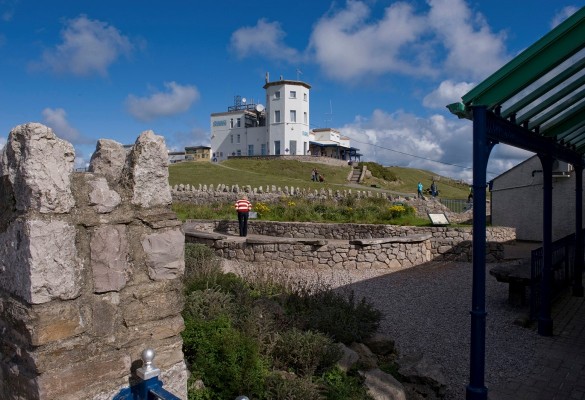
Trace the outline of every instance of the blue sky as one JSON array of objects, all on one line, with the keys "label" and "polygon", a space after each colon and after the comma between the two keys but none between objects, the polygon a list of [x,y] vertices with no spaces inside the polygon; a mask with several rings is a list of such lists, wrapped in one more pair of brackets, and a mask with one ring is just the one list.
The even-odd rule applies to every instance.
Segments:
[{"label": "blue sky", "polygon": [[[445,105],[459,100],[462,95],[585,4],[576,0],[518,0],[302,1],[166,1],[56,0],[50,1],[0,0],[0,147],[4,145],[11,129],[26,122],[40,122],[52,127],[57,135],[75,144],[77,166],[84,166],[89,160],[99,138],[111,138],[124,144],[133,143],[140,133],[147,129],[165,137],[168,148],[181,151],[187,145],[209,145],[209,114],[226,111],[237,95],[264,104],[263,82],[268,71],[272,82],[280,77],[303,80],[311,85],[311,128],[332,127],[349,137],[367,161],[425,169],[469,181],[471,174],[471,123],[448,114]],[[490,156],[488,179],[529,157],[529,153],[498,144]]]}]

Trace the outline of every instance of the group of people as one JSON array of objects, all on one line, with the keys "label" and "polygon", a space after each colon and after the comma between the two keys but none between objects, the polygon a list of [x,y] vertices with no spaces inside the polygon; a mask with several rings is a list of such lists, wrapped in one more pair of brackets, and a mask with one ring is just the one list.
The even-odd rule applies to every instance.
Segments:
[{"label": "group of people", "polygon": [[[439,192],[436,184],[434,180],[433,180],[430,187],[429,192],[433,198],[437,196]],[[423,184],[419,181],[417,185],[417,197],[423,199],[424,199],[423,190],[424,189]]]},{"label": "group of people", "polygon": [[313,168],[312,171],[311,176],[311,180],[315,182],[324,182],[324,176],[318,172],[319,171],[315,168]]}]

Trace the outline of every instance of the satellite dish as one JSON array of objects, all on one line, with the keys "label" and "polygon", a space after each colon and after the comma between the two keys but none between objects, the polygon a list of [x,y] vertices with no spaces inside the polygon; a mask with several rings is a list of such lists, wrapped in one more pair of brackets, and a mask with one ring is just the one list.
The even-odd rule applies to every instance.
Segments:
[{"label": "satellite dish", "polygon": [[257,104],[255,108],[257,112],[262,112],[264,110],[264,106],[261,104]]},{"label": "satellite dish", "polygon": [[243,102],[245,104],[247,100],[245,99],[247,98],[242,98],[241,102],[242,100],[242,104]]}]

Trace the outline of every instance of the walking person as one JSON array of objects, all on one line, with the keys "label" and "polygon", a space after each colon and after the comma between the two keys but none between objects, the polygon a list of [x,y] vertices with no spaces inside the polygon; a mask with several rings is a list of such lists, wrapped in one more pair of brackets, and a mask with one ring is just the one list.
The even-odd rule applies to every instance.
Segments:
[{"label": "walking person", "polygon": [[423,186],[421,182],[419,180],[417,187],[417,197],[420,198],[424,198],[423,195]]},{"label": "walking person", "polygon": [[247,226],[249,214],[250,210],[252,209],[252,205],[245,194],[240,199],[236,201],[235,206],[236,211],[237,211],[239,227],[239,236],[243,237],[247,237]]},{"label": "walking person", "polygon": [[430,188],[431,190],[431,194],[433,198],[437,196],[437,187],[435,181],[433,180]]}]

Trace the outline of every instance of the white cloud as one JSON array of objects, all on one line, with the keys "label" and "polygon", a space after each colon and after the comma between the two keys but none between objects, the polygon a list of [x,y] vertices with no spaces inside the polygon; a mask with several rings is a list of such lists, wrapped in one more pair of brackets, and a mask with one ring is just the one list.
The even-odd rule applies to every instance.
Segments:
[{"label": "white cloud", "polygon": [[556,13],[551,22],[550,27],[552,29],[561,23],[569,17],[579,10],[579,8],[574,6],[567,6],[562,9],[558,12]]},{"label": "white cloud", "polygon": [[480,13],[473,14],[464,0],[428,0],[430,7],[428,22],[440,43],[448,52],[442,68],[451,76],[458,76],[462,78],[482,79],[494,72],[504,64],[509,57],[506,53],[504,42],[506,37],[504,33],[493,33],[484,18]]},{"label": "white cloud", "polygon": [[472,89],[475,85],[474,83],[460,82],[456,83],[450,80],[447,80],[440,83],[439,87],[429,94],[423,99],[423,106],[431,108],[437,108],[444,109],[447,104],[461,101],[461,97]]},{"label": "white cloud", "polygon": [[126,101],[127,111],[138,120],[147,121],[160,117],[175,115],[187,111],[193,103],[199,99],[199,91],[195,86],[189,85],[181,85],[174,82],[165,82],[164,85],[167,90],[166,92],[156,92],[147,97],[137,97],[133,95],[129,95]]},{"label": "white cloud", "polygon": [[6,138],[2,137],[0,137],[0,152],[3,149],[6,143]]},{"label": "white cloud", "polygon": [[244,27],[237,30],[231,35],[231,46],[236,52],[239,58],[243,58],[248,56],[259,55],[276,60],[289,60],[294,59],[298,60],[299,53],[296,49],[289,47],[284,43],[285,33],[278,22],[269,22],[264,19],[260,19],[255,26],[249,27]]},{"label": "white cloud", "polygon": [[384,16],[380,20],[371,22],[370,10],[364,2],[351,0],[346,3],[346,8],[322,17],[316,24],[311,36],[309,48],[314,54],[315,61],[320,64],[324,72],[337,79],[346,81],[363,77],[368,74],[378,75],[391,72],[428,75],[433,73],[433,69],[418,56],[413,56],[412,49],[427,29],[424,18],[416,15],[411,5],[403,2],[395,2],[385,10]]},{"label": "white cloud", "polygon": [[[343,135],[350,137],[352,146],[359,148],[364,161],[374,161],[387,166],[398,166],[429,170],[441,175],[464,180],[469,182],[472,177],[472,126],[470,121],[450,119],[438,114],[423,118],[401,111],[390,114],[380,110],[375,110],[370,117],[359,116],[351,123],[339,128]],[[492,178],[529,157],[531,154],[522,150],[498,145],[492,153],[488,167],[488,179]]]},{"label": "white cloud", "polygon": [[85,76],[96,74],[107,77],[107,71],[110,65],[116,61],[120,56],[129,56],[133,50],[133,46],[129,39],[120,33],[118,29],[101,21],[88,19],[84,14],[74,19],[68,20],[65,27],[61,32],[62,43],[53,48],[45,51],[40,62],[31,64],[31,67],[38,69],[49,69],[57,73],[69,73],[79,76]]},{"label": "white cloud", "polygon": [[78,130],[71,126],[67,119],[67,115],[64,109],[60,108],[45,108],[42,112],[44,119],[44,123],[51,128],[52,128],[56,135],[63,139],[64,139],[75,145],[78,144],[87,144],[94,141],[82,135]]}]

